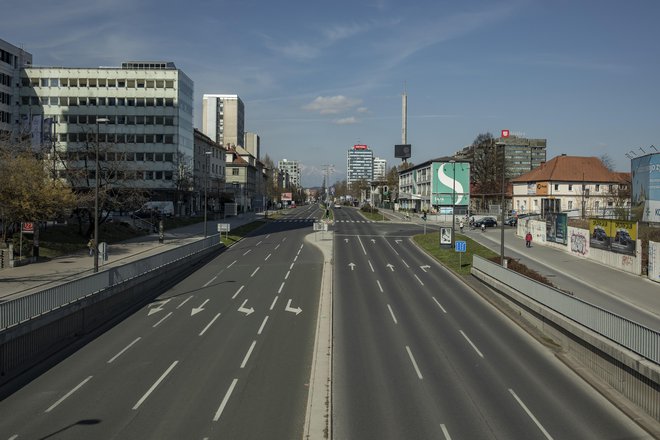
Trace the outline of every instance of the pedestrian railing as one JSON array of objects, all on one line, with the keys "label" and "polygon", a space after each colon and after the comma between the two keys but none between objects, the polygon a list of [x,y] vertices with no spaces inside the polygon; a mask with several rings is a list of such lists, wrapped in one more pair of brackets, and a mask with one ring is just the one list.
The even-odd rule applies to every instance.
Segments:
[{"label": "pedestrian railing", "polygon": [[0,331],[22,323],[115,286],[205,250],[212,247],[221,245],[217,234],[173,249],[120,266],[107,269],[100,272],[19,298],[5,302],[0,304]]},{"label": "pedestrian railing", "polygon": [[518,274],[476,255],[473,258],[473,268],[490,276],[543,305],[624,347],[658,364],[660,363],[660,333],[642,325],[592,304],[564,293],[560,291]]}]

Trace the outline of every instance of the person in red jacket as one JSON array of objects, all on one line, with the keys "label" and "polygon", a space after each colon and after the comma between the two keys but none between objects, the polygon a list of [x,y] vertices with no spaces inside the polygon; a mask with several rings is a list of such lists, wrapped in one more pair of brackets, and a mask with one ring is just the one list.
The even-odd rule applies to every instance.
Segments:
[{"label": "person in red jacket", "polygon": [[532,238],[532,234],[529,232],[528,231],[525,237],[526,245],[527,248],[530,248],[531,246]]}]

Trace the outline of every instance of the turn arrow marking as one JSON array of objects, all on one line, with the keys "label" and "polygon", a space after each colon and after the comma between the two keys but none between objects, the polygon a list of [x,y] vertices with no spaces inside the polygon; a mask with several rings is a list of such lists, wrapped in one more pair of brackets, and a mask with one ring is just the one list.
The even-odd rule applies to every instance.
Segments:
[{"label": "turn arrow marking", "polygon": [[171,299],[172,298],[156,303],[155,307],[151,307],[148,313],[148,316],[150,316],[155,313],[159,312],[163,310],[162,306],[163,306],[168,303]]},{"label": "turn arrow marking", "polygon": [[387,267],[391,269],[391,271],[394,271],[394,266],[392,264],[388,264]]},{"label": "turn arrow marking", "polygon": [[289,299],[285,308],[285,311],[294,313],[297,315],[302,312],[302,309],[300,307],[294,308],[291,307],[291,299]]},{"label": "turn arrow marking", "polygon": [[209,300],[210,299],[206,299],[200,306],[196,308],[192,308],[191,312],[191,316],[193,316],[198,313],[204,310],[204,308],[203,308],[205,305]]},{"label": "turn arrow marking", "polygon": [[426,269],[428,269],[431,267],[428,265],[423,265],[425,266],[420,266],[420,267],[426,274]]},{"label": "turn arrow marking", "polygon": [[252,307],[248,308],[244,308],[244,306],[247,302],[247,298],[241,305],[238,309],[239,312],[244,313],[245,313],[246,316],[248,316],[254,312],[254,310]]}]

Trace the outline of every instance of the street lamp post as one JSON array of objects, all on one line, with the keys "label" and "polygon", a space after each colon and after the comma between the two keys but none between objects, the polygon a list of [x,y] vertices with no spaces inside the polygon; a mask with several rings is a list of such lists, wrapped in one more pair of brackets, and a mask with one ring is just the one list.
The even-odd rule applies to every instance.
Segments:
[{"label": "street lamp post", "polygon": [[98,273],[99,261],[98,255],[99,249],[99,182],[100,178],[99,163],[99,129],[100,123],[105,123],[109,122],[109,118],[98,118],[97,116],[96,121],[97,130],[96,135],[95,164],[95,197],[94,220],[94,267],[93,272]]},{"label": "street lamp post", "polygon": [[204,191],[204,237],[207,238],[207,214],[208,210],[207,205],[207,189],[208,185],[209,163],[209,158],[212,153],[211,151],[205,151],[205,168]]},{"label": "street lamp post", "polygon": [[500,249],[501,265],[506,266],[504,258],[504,232],[505,210],[505,172],[506,168],[505,161],[505,144],[499,144],[502,148],[502,172],[501,195],[501,240]]},{"label": "street lamp post", "polygon": [[452,215],[451,242],[453,247],[455,241],[455,209],[456,205],[455,192],[455,181],[456,177],[455,172],[455,167],[456,163],[454,159],[449,161],[452,163],[453,169],[453,173],[452,180],[453,178],[452,197]]}]

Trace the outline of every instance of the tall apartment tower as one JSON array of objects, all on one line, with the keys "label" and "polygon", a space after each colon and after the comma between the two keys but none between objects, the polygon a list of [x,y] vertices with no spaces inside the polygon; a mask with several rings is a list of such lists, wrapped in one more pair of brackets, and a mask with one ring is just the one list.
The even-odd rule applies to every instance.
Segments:
[{"label": "tall apartment tower", "polygon": [[254,157],[258,160],[260,160],[260,137],[257,133],[246,132],[244,136],[244,143],[243,148],[247,151]]},{"label": "tall apartment tower", "polygon": [[386,159],[375,157],[373,160],[373,180],[378,181],[384,181],[386,178],[387,167],[387,163]]},{"label": "tall apartment tower", "polygon": [[[55,168],[58,175],[69,180],[74,187],[88,187],[84,171],[89,172],[90,150],[99,149],[99,161],[104,185],[120,190],[124,188],[138,189],[150,192],[153,199],[173,200],[177,189],[177,181],[186,170],[191,171],[194,154],[193,109],[193,81],[171,62],[152,62],[132,61],[122,63],[121,67],[80,68],[52,67],[29,67],[21,70],[19,117],[18,126],[21,131],[31,133],[33,147],[41,141],[41,146],[54,163],[61,163]],[[66,162],[58,162],[55,158],[65,158]],[[92,181],[97,178],[91,171]]]},{"label": "tall apartment tower", "polygon": [[11,131],[16,128],[16,123],[19,118],[18,101],[20,82],[20,70],[25,67],[29,67],[32,63],[32,55],[29,53],[1,39],[0,40],[0,138],[10,135]]},{"label": "tall apartment tower", "polygon": [[244,129],[245,113],[244,104],[238,95],[222,94],[204,94],[202,105],[202,132],[215,141],[224,146],[230,145],[243,147],[245,134]]},{"label": "tall apartment tower", "polygon": [[287,172],[289,176],[289,181],[292,186],[297,187],[301,187],[301,168],[299,162],[286,159],[284,159],[278,162],[278,169],[284,172]]},{"label": "tall apartment tower", "polygon": [[349,187],[354,183],[360,180],[365,180],[369,182],[373,180],[373,151],[369,149],[367,145],[354,145],[347,153],[347,183]]}]

